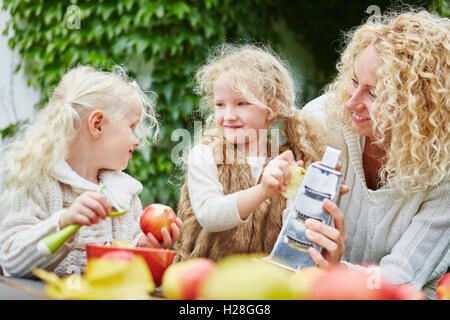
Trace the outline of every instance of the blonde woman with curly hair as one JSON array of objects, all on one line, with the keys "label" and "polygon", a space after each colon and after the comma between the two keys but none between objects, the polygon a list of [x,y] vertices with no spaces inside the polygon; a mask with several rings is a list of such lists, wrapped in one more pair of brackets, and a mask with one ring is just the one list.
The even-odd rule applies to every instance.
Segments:
[{"label": "blonde woman with curly hair", "polygon": [[[436,281],[447,271],[450,261],[449,249],[450,245],[450,133],[450,94],[450,21],[423,11],[412,11],[401,14],[388,14],[378,23],[365,23],[348,35],[348,43],[338,64],[338,77],[328,86],[327,94],[305,105],[304,111],[320,114],[327,118],[330,129],[337,134],[342,134],[343,173],[350,190],[349,195],[341,199],[339,205],[345,219],[337,229],[341,236],[338,246],[346,246],[346,251],[329,259],[316,252],[314,260],[319,266],[337,262],[341,259],[351,268],[363,268],[355,264],[366,263],[375,263],[381,272],[395,283],[409,283],[423,289],[429,298],[435,298]],[[314,241],[319,245],[330,241],[330,230],[322,231],[319,226],[314,229]]]},{"label": "blonde woman with curly hair", "polygon": [[[228,255],[243,253],[270,253],[280,231],[287,201],[279,192],[285,190],[290,177],[290,165],[308,164],[321,158],[324,148],[320,123],[312,117],[302,116],[300,110],[295,108],[296,85],[286,64],[268,49],[249,45],[222,45],[213,52],[206,64],[199,69],[196,76],[197,83],[196,92],[202,97],[201,105],[207,114],[214,114],[201,139],[189,152],[186,179],[182,188],[178,208],[178,215],[184,222],[184,233],[176,244],[177,252],[176,261],[197,257],[207,257],[217,261]],[[268,134],[272,127],[276,131],[275,122],[283,132],[278,140],[274,133],[269,139]],[[280,139],[284,139],[282,146],[278,145]]]},{"label": "blonde woman with curly hair", "polygon": [[[7,274],[19,277],[30,277],[32,267],[38,267],[53,271],[61,276],[73,273],[81,273],[86,262],[85,244],[102,244],[117,239],[126,240],[137,246],[152,247],[161,245],[150,235],[144,235],[140,230],[139,223],[142,207],[139,197],[142,187],[141,183],[121,171],[126,168],[134,150],[139,146],[140,142],[135,133],[138,128],[144,129],[143,122],[146,117],[153,126],[156,138],[158,123],[155,116],[153,105],[148,96],[144,94],[135,81],[129,81],[121,68],[117,67],[117,72],[102,72],[88,66],[79,66],[65,74],[53,93],[47,105],[39,114],[34,124],[30,125],[8,146],[4,168],[6,175],[1,203],[0,248],[0,262]],[[38,251],[39,239],[71,224],[85,225],[50,257]],[[172,228],[173,240],[167,232],[162,246],[168,247],[177,239],[182,227],[175,224]],[[113,209],[109,199],[128,212],[120,217],[107,218],[107,213]],[[104,192],[109,196],[108,201],[103,194],[97,192],[101,183],[106,185]]]}]

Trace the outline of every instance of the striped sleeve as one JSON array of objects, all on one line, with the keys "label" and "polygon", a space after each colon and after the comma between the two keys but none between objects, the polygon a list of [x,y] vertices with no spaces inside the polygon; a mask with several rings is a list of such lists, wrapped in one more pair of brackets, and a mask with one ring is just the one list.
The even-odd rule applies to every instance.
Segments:
[{"label": "striped sleeve", "polygon": [[380,262],[383,273],[387,274],[395,283],[409,283],[421,289],[429,280],[438,278],[445,273],[449,265],[450,231],[450,182],[447,182],[431,191],[426,199],[422,204],[419,210],[402,236],[389,255],[385,256]]},{"label": "striped sleeve", "polygon": [[[39,253],[37,249],[38,242],[45,236],[54,232],[58,231],[58,226],[59,218],[65,209],[60,210],[50,215],[42,208],[46,208],[44,197],[36,196],[34,199],[28,198],[17,199],[10,210],[6,212],[0,228],[0,264],[7,274],[19,277],[32,277],[31,268],[36,267],[51,270],[55,268],[65,257],[70,251],[73,245],[73,237],[52,255],[48,257]],[[39,190],[34,193],[39,195]]]}]

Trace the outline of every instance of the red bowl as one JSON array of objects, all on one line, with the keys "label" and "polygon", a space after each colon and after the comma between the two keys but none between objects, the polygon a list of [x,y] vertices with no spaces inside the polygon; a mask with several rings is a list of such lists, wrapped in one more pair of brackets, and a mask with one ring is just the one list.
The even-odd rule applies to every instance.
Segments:
[{"label": "red bowl", "polygon": [[98,258],[109,252],[116,251],[125,251],[133,253],[133,254],[142,256],[144,258],[151,273],[154,281],[157,286],[161,285],[162,277],[164,273],[168,266],[172,264],[175,254],[174,250],[161,249],[149,248],[128,248],[109,246],[98,245],[90,244],[86,244],[87,259]]}]

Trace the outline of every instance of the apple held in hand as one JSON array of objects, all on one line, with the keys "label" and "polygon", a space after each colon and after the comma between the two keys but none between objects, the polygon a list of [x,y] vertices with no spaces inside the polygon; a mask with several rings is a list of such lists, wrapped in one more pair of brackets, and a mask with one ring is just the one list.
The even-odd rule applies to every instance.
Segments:
[{"label": "apple held in hand", "polygon": [[290,200],[294,200],[296,196],[304,177],[306,173],[306,171],[303,167],[295,166],[291,166],[289,167],[290,169],[291,175],[289,184],[287,186],[286,191],[280,193],[284,196],[284,197]]},{"label": "apple held in hand", "polygon": [[450,300],[450,272],[443,275],[438,282],[436,292],[437,298],[440,300]]},{"label": "apple held in hand", "polygon": [[175,223],[176,219],[176,215],[172,208],[168,206],[161,204],[151,204],[145,208],[140,218],[140,227],[144,234],[152,233],[158,241],[163,241],[161,230],[165,226],[170,233],[170,227],[171,223]]},{"label": "apple held in hand", "polygon": [[215,269],[216,266],[213,260],[205,258],[195,258],[193,259],[173,264],[168,268],[164,274],[162,282],[162,288],[164,293],[168,299],[177,300],[195,300],[198,295],[199,286],[210,272]]}]

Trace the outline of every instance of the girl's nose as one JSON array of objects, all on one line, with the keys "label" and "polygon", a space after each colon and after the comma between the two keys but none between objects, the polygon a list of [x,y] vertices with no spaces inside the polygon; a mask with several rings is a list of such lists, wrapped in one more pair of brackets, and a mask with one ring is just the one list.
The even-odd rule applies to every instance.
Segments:
[{"label": "girl's nose", "polygon": [[225,112],[224,120],[236,120],[237,118],[237,116],[233,107],[227,106]]}]

